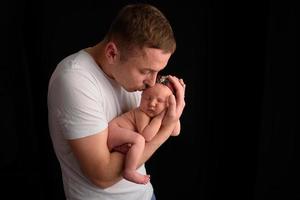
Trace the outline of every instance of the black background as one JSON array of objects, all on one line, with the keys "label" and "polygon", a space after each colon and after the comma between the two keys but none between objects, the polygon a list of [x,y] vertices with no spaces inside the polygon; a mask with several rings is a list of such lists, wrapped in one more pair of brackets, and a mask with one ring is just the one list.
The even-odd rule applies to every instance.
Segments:
[{"label": "black background", "polygon": [[296,3],[287,1],[246,1],[235,2],[206,0],[197,2],[191,1],[108,1],[85,0],[81,2],[44,0],[36,2],[32,1],[3,0],[0,5],[1,38],[0,87],[1,107],[0,166],[1,196],[8,195],[6,199],[52,199],[59,200],[64,198],[59,165],[53,151],[48,131],[46,98],[48,81],[55,66],[62,58],[81,49],[95,44],[101,40],[118,10],[126,3],[147,2],[156,6],[166,15],[173,27],[177,43],[177,49],[164,72],[176,75],[184,79],[187,85],[186,98],[186,107],[182,117],[182,131],[179,137],[168,140],[153,156],[147,163],[147,168],[151,176],[157,199],[241,199],[245,200],[284,199],[300,199],[299,148],[299,133],[296,116],[296,95],[298,91],[296,87],[296,66],[299,57],[296,57],[296,30],[300,25],[296,21]]}]

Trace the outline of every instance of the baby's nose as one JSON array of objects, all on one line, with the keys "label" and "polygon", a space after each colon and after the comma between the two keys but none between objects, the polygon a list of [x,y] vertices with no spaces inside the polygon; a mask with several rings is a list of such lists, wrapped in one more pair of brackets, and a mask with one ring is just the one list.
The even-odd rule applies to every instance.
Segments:
[{"label": "baby's nose", "polygon": [[152,100],[150,103],[151,106],[155,106],[157,102],[155,101],[157,100]]}]

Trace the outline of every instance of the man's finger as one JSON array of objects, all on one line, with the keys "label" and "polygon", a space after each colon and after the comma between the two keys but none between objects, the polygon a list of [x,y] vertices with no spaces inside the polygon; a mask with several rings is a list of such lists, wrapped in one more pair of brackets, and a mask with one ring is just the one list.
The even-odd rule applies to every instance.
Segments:
[{"label": "man's finger", "polygon": [[176,100],[174,95],[170,95],[169,100],[168,115],[171,116],[175,116],[176,114]]}]

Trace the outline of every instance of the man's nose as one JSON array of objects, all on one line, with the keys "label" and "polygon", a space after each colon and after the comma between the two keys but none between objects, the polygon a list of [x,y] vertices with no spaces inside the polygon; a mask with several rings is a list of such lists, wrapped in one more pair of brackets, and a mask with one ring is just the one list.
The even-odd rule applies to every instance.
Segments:
[{"label": "man's nose", "polygon": [[156,73],[152,75],[147,79],[148,80],[144,83],[146,83],[146,87],[151,87],[155,85],[157,76],[157,73]]}]

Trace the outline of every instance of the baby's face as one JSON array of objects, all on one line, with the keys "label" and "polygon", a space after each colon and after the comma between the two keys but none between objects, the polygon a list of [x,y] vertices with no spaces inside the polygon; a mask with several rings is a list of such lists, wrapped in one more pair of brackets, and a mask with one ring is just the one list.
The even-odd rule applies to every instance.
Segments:
[{"label": "baby's face", "polygon": [[154,87],[147,88],[147,89],[143,91],[142,96],[140,107],[140,109],[148,115],[148,116],[153,117],[159,114],[163,111],[165,110],[165,109],[168,105],[168,99],[169,97],[172,93],[170,89],[166,86],[159,83],[158,83],[153,86]]}]

